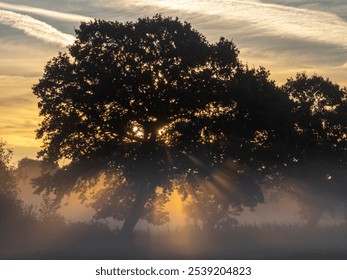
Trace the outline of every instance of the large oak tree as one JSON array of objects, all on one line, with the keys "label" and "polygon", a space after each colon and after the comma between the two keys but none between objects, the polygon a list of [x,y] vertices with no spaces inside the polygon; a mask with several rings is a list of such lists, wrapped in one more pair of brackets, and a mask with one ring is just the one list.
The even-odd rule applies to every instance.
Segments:
[{"label": "large oak tree", "polygon": [[[249,206],[253,207],[263,199],[257,176],[287,156],[293,130],[290,124],[292,101],[269,80],[267,71],[263,69],[250,69],[239,61],[237,48],[231,41],[221,38],[217,43],[211,44],[188,23],[158,15],[152,18],[145,18],[126,23],[97,20],[82,24],[76,31],[76,41],[68,48],[68,53],[61,53],[46,64],[43,77],[33,88],[43,120],[36,136],[44,141],[39,156],[47,162],[54,163],[66,158],[69,163],[53,174],[47,174],[36,181],[37,191],[49,190],[55,193],[58,198],[72,191],[84,191],[94,184],[101,174],[106,174],[111,190],[99,196],[105,203],[98,201],[95,205],[101,216],[111,216],[124,221],[122,233],[131,233],[140,218],[149,218],[148,211],[153,213],[157,194],[168,194],[171,190],[176,175],[188,182],[193,192],[195,187],[200,189],[204,182],[211,182],[223,196],[223,206],[229,200],[234,207]],[[225,176],[233,180],[229,183],[210,175],[217,168],[227,170]],[[232,167],[225,169],[231,161]]]}]

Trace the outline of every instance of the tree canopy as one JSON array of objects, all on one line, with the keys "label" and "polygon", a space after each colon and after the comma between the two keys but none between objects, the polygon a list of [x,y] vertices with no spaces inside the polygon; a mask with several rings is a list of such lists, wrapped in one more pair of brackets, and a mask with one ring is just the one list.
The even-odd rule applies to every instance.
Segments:
[{"label": "tree canopy", "polygon": [[[79,182],[91,180],[102,172],[114,172],[121,170],[134,205],[138,205],[131,223],[130,232],[141,215],[142,209],[154,194],[157,186],[169,185],[168,180],[178,174],[207,176],[213,166],[223,163],[228,154],[229,136],[235,131],[241,131],[232,123],[237,123],[237,118],[242,118],[241,108],[235,111],[237,99],[232,97],[230,90],[240,93],[239,99],[243,98],[240,91],[253,88],[259,78],[264,88],[256,87],[258,92],[273,87],[264,73],[247,70],[238,60],[238,51],[232,42],[223,38],[211,45],[203,35],[192,29],[191,25],[175,19],[157,16],[124,23],[98,20],[82,24],[76,32],[76,42],[68,48],[68,53],[61,53],[47,64],[43,78],[32,88],[39,99],[40,113],[44,118],[36,135],[45,142],[40,157],[54,163],[63,158],[71,160],[70,164],[54,175],[65,179],[55,180],[50,175],[42,179],[38,189],[49,188],[57,193],[65,193],[74,189]],[[260,192],[256,192],[254,200],[262,200]]]},{"label": "tree canopy", "polygon": [[346,105],[347,89],[343,88],[327,79],[317,75],[309,77],[304,73],[298,73],[295,79],[291,78],[283,85],[282,89],[294,103],[292,111],[293,120],[292,124],[296,132],[294,140],[295,148],[291,162],[286,168],[281,171],[284,179],[281,185],[281,189],[288,190],[298,198],[303,210],[303,216],[314,226],[324,212],[333,212],[341,206],[346,205],[347,192],[345,187],[347,176],[346,168],[347,160],[347,124]]},{"label": "tree canopy", "polygon": [[[250,69],[239,61],[239,52],[233,42],[224,38],[215,43],[209,43],[203,35],[192,28],[189,23],[158,15],[151,18],[142,18],[135,22],[125,22],[97,20],[82,24],[76,31],[76,40],[65,53],[60,53],[46,64],[43,77],[33,88],[43,120],[37,132],[37,137],[43,140],[43,148],[38,155],[47,162],[54,164],[65,158],[69,163],[62,168],[42,176],[35,181],[38,193],[47,190],[55,193],[58,198],[72,191],[85,191],[96,184],[101,175],[106,176],[106,189],[100,193],[94,206],[100,217],[112,216],[124,221],[123,232],[130,233],[141,217],[158,224],[167,220],[163,206],[179,177],[189,185],[189,192],[203,199],[213,198],[212,206],[234,214],[246,206],[253,207],[264,200],[260,185],[264,178],[271,180],[288,174],[306,160],[310,161],[314,154],[324,152],[326,156],[332,151],[340,155],[341,163],[345,156],[345,90],[318,76],[310,78],[303,74],[291,79],[281,88],[269,79],[269,72],[263,68]],[[235,222],[230,216],[221,214],[219,219]]]}]

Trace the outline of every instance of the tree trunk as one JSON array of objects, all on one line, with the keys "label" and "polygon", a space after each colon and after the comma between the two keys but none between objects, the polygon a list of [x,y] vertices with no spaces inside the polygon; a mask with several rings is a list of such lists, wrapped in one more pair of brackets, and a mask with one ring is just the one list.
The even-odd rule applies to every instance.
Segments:
[{"label": "tree trunk", "polygon": [[122,237],[131,237],[135,227],[142,215],[144,211],[144,207],[146,203],[147,193],[145,192],[147,192],[145,187],[141,188],[141,186],[137,191],[135,200],[129,212],[128,216],[125,220],[120,233]]}]

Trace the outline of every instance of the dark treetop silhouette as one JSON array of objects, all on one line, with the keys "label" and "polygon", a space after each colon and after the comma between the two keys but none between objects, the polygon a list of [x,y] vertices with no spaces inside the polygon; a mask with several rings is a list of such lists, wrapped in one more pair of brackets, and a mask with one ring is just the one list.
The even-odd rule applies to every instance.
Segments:
[{"label": "dark treetop silhouette", "polygon": [[302,215],[308,221],[308,225],[316,225],[323,212],[333,212],[338,208],[347,204],[346,182],[347,178],[347,90],[318,75],[310,77],[303,73],[297,75],[295,79],[291,78],[283,85],[282,89],[294,103],[292,111],[293,118],[292,123],[297,133],[293,139],[296,146],[290,163],[286,169],[282,168],[281,172],[284,179],[281,185],[281,189],[285,189],[294,195],[302,206]]},{"label": "dark treetop silhouette", "polygon": [[[279,167],[296,165],[295,156],[303,155],[299,145],[302,137],[295,121],[295,115],[298,109],[294,92],[286,94],[285,90],[289,90],[290,82],[282,89],[277,88],[264,69],[250,69],[238,60],[238,51],[232,42],[222,38],[215,44],[208,43],[204,36],[191,28],[190,24],[158,16],[125,23],[99,20],[82,24],[76,32],[77,37],[75,43],[68,47],[68,53],[61,53],[46,65],[43,77],[33,88],[34,94],[38,97],[40,113],[44,118],[36,136],[43,139],[44,145],[38,156],[55,165],[60,159],[68,159],[70,163],[53,173],[42,176],[35,181],[38,193],[47,190],[55,193],[58,199],[72,191],[85,191],[96,183],[102,174],[106,175],[106,183],[110,188],[99,196],[94,206],[100,217],[112,216],[119,220],[124,220],[122,233],[131,233],[140,217],[155,223],[165,222],[167,218],[162,206],[176,182],[183,178],[192,194],[197,189],[200,195],[204,185],[213,185],[218,195],[209,196],[220,200],[223,209],[232,213],[240,211],[244,205],[252,207],[264,200],[259,185],[264,177],[283,170]],[[213,172],[217,169],[221,170],[218,179]]]}]

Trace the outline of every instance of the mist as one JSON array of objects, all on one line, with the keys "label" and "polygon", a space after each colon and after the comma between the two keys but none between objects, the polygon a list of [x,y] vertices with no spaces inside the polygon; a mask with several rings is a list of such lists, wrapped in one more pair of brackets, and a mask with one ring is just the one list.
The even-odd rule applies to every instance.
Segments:
[{"label": "mist", "polygon": [[[117,221],[111,218],[97,219],[92,205],[95,200],[95,194],[105,191],[104,180],[90,193],[84,203],[79,202],[77,195],[63,199],[60,205],[54,204],[54,197],[47,194],[33,194],[32,179],[42,175],[42,163],[36,160],[24,159],[19,164],[16,171],[21,202],[19,206],[22,211],[13,212],[10,220],[5,223],[7,231],[2,231],[0,259],[345,259],[347,244],[344,237],[347,232],[347,225],[345,221],[346,206],[336,197],[319,197],[309,190],[295,189],[291,181],[287,190],[276,190],[272,186],[263,184],[264,201],[253,207],[246,207],[242,210],[230,212],[229,222],[222,216],[215,213],[214,227],[208,227],[202,216],[196,214],[201,206],[194,202],[194,198],[184,195],[178,186],[170,195],[162,210],[168,214],[168,220],[160,225],[155,225],[143,219],[136,226],[133,239],[125,241],[119,234],[123,221]],[[219,211],[211,205],[203,202],[209,211]],[[312,225],[312,219],[317,222]]]}]

